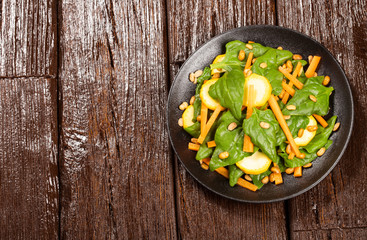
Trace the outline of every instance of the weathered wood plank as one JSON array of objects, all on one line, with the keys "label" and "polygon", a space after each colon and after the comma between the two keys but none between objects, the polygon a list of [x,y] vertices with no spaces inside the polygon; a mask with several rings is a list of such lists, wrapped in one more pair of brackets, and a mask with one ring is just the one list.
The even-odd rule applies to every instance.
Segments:
[{"label": "weathered wood plank", "polygon": [[23,0],[2,0],[0,6],[0,77],[27,76],[55,76],[57,69],[57,48],[56,44],[57,28],[56,0],[37,0],[33,1]]},{"label": "weathered wood plank", "polygon": [[[285,239],[287,234],[284,207],[284,202],[270,204],[244,204],[225,199],[209,191],[197,183],[178,162],[176,157],[176,178],[179,236],[184,239]],[[172,81],[180,66],[195,49],[212,37],[227,30],[237,27],[250,24],[275,24],[275,1],[176,1],[170,0],[168,4],[168,29],[170,73]]]},{"label": "weathered wood plank", "polygon": [[165,13],[164,2],[151,0],[137,1],[79,1],[63,0],[60,6],[62,17],[61,27],[60,52],[61,56],[60,81],[62,125],[61,130],[61,188],[62,192],[61,211],[61,234],[62,238],[91,239],[175,239],[176,233],[172,164],[167,131],[165,125],[165,115],[164,108],[167,96],[167,71],[165,37]]},{"label": "weathered wood plank", "polygon": [[[367,195],[365,180],[365,173],[367,169],[367,158],[362,149],[367,149],[367,135],[362,131],[365,127],[367,112],[367,71],[365,67],[367,63],[366,47],[367,43],[367,6],[366,1],[315,1],[306,0],[300,1],[278,1],[278,21],[280,25],[298,30],[311,36],[326,46],[334,55],[342,65],[350,81],[354,95],[355,109],[355,126],[351,141],[347,150],[340,162],[330,175],[314,189],[290,201],[291,229],[294,231],[339,228],[342,235],[346,236],[345,228],[350,228],[349,232],[354,232],[353,228],[367,228],[367,206],[365,202]],[[300,235],[292,233],[295,238]]]},{"label": "weathered wood plank", "polygon": [[1,128],[0,135],[0,224],[0,235],[2,239],[54,239],[58,238],[59,214],[59,187],[57,159],[57,107],[56,99],[57,95],[56,88],[56,79],[34,78],[18,78],[14,79],[0,79],[0,124]]}]

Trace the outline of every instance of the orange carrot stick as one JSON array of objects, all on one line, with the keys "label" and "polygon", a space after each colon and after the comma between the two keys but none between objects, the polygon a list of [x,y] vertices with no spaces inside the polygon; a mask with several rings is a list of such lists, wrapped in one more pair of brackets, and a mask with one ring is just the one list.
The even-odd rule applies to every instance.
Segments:
[{"label": "orange carrot stick", "polygon": [[[284,82],[282,82],[282,86],[284,90],[285,90],[287,94],[293,96],[295,94],[295,90],[289,85]],[[285,95],[283,99],[286,97]],[[284,101],[283,102],[284,104]]]},{"label": "orange carrot stick", "polygon": [[[292,75],[295,77],[297,77],[300,72],[302,68],[302,64],[299,62],[298,62],[296,67]],[[289,98],[290,93],[289,95],[289,93],[285,93],[285,94],[282,100],[283,103],[286,104]],[[293,88],[293,82],[290,82],[289,85],[289,87],[293,89],[292,86]]]},{"label": "orange carrot stick", "polygon": [[[252,191],[256,191],[258,188],[253,184],[247,181],[242,178],[239,178],[237,182],[237,184],[243,187]],[[215,171],[219,173],[221,175],[227,178],[229,178],[229,173],[227,169],[223,167],[220,167],[215,170]],[[208,165],[209,165],[210,161],[210,158],[206,158],[201,160]]]},{"label": "orange carrot stick", "polygon": [[249,69],[251,65],[253,57],[253,52],[250,52],[248,56],[248,58],[244,69]]},{"label": "orange carrot stick", "polygon": [[301,155],[301,153],[298,148],[298,147],[295,142],[293,137],[286,122],[279,106],[274,96],[275,95],[271,95],[268,102],[272,110],[282,129],[286,136],[288,141],[291,146],[297,157]]},{"label": "orange carrot stick", "polygon": [[211,141],[207,142],[208,149],[209,148],[216,147],[216,144],[214,139],[213,141]]},{"label": "orange carrot stick", "polygon": [[219,105],[214,111],[207,123],[203,131],[200,135],[197,142],[200,144],[202,144],[210,129],[214,123],[220,112],[226,109]]},{"label": "orange carrot stick", "polygon": [[[253,112],[253,106],[255,94],[254,85],[249,85],[248,95],[247,102],[247,112],[246,119],[250,118]],[[254,150],[254,146],[249,136],[245,134],[244,137],[243,151],[248,152],[253,152]]]},{"label": "orange carrot stick", "polygon": [[201,107],[201,134],[204,130],[207,122],[208,109],[206,105],[202,102]]},{"label": "orange carrot stick", "polygon": [[298,89],[302,89],[303,87],[303,83],[302,83],[295,77],[288,72],[282,67],[280,66],[278,69],[284,76],[292,82],[293,82],[293,83]]},{"label": "orange carrot stick", "polygon": [[312,59],[312,60],[305,74],[307,78],[313,77],[319,63],[321,59],[321,57],[319,56],[314,56]]},{"label": "orange carrot stick", "polygon": [[294,177],[301,177],[302,175],[302,167],[301,166],[299,167],[295,167],[294,172]]},{"label": "orange carrot stick", "polygon": [[318,122],[325,128],[329,125],[328,124],[322,116],[315,114],[313,114],[313,115]]},{"label": "orange carrot stick", "polygon": [[198,151],[200,147],[200,145],[199,144],[195,144],[190,142],[188,145],[188,149],[191,150]]}]

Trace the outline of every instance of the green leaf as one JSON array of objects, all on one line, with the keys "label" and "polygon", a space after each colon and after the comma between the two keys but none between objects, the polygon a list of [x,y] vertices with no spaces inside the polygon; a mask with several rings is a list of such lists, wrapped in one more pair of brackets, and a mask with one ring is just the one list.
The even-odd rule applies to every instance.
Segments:
[{"label": "green leaf", "polygon": [[[214,64],[211,65],[211,70],[219,68],[225,69],[230,72],[233,68],[238,67],[244,67],[248,56],[249,52],[253,52],[254,53],[254,57],[258,57],[264,54],[270,48],[262,45],[258,43],[253,43],[249,44],[252,45],[253,49],[249,50],[251,49],[246,48],[246,43],[237,40],[229,42],[226,45],[226,51],[224,59],[221,62]],[[238,55],[240,50],[244,50],[246,54],[246,58],[242,61],[238,60]]]},{"label": "green leaf", "polygon": [[[272,86],[272,93],[275,95],[279,95],[282,89],[283,74],[278,71],[278,67],[288,60],[292,58],[293,54],[289,51],[285,50],[281,50],[270,48],[265,54],[257,58],[251,69],[255,73],[266,77],[269,81]],[[266,63],[267,67],[263,68],[259,67],[262,63]]]},{"label": "green leaf", "polygon": [[211,71],[209,67],[205,67],[203,71],[203,73],[197,80],[197,84],[195,92],[195,100],[193,105],[194,107],[194,114],[193,121],[196,122],[197,116],[200,115],[201,107],[201,101],[202,103],[200,96],[200,90],[205,80],[207,80],[211,78]]},{"label": "green leaf", "polygon": [[[313,160],[317,158],[317,154],[316,152],[310,153],[307,152],[301,149],[299,150],[306,155],[304,159],[300,159],[296,157],[295,156],[292,160],[288,159],[288,154],[284,153],[280,153],[279,155],[284,159],[285,165],[286,167],[291,168],[302,166],[313,161]],[[325,149],[328,149],[332,143],[332,140],[327,140],[326,144],[324,145]]]},{"label": "green leaf", "polygon": [[224,74],[216,83],[211,86],[209,90],[209,94],[212,98],[216,99],[220,102],[221,106],[228,108],[232,113],[238,120],[241,118],[242,112],[241,110],[243,102],[245,77],[242,70],[238,68],[234,68],[233,70]]},{"label": "green leaf", "polygon": [[264,184],[260,181],[265,177],[268,176],[272,173],[271,172],[269,169],[263,173],[256,175],[249,174],[252,179],[254,185],[258,187],[258,189],[261,189],[262,188]]},{"label": "green leaf", "polygon": [[337,117],[338,116],[333,116],[326,122],[328,122],[328,126],[325,128],[321,127],[323,126],[318,125],[318,128],[320,128],[319,132],[316,135],[307,146],[306,146],[303,148],[307,150],[307,152],[312,153],[317,151],[324,146],[327,142],[333,130]]},{"label": "green leaf", "polygon": [[[331,87],[326,87],[321,84],[319,78],[309,78],[304,86],[301,90],[296,91],[295,95],[291,99],[286,106],[292,105],[296,106],[296,110],[289,110],[285,107],[282,111],[284,115],[306,115],[308,116],[313,114],[317,114],[323,116],[327,114],[329,109],[329,97],[331,93],[334,89]],[[308,96],[314,95],[318,101],[314,102]]]},{"label": "green leaf", "polygon": [[245,173],[234,164],[231,165],[230,164],[228,168],[229,170],[229,183],[231,187],[235,186],[238,181],[238,179]]},{"label": "green leaf", "polygon": [[[279,124],[275,118],[273,113],[270,109],[263,111],[253,108],[253,113],[250,118],[244,120],[243,123],[244,132],[249,136],[254,144],[260,148],[262,152],[266,154],[272,161],[278,162],[276,148],[277,139],[276,139],[278,131],[281,131]],[[260,127],[260,122],[264,122],[269,123],[270,127],[267,129]]]},{"label": "green leaf", "polygon": [[200,134],[201,126],[200,122],[195,122],[194,124],[186,128],[183,129],[193,137],[196,138],[198,138]]},{"label": "green leaf", "polygon": [[[244,134],[240,125],[240,122],[232,115],[230,111],[228,111],[221,117],[219,125],[215,133],[215,137],[214,138],[216,143],[216,147],[213,154],[209,165],[212,172],[213,171],[218,168],[234,164],[242,159],[247,156],[250,156],[251,154],[242,151]],[[223,152],[229,152],[229,157],[223,160],[219,158],[219,154]],[[238,126],[237,128],[231,131],[228,130],[228,125],[233,122],[235,122]]]}]

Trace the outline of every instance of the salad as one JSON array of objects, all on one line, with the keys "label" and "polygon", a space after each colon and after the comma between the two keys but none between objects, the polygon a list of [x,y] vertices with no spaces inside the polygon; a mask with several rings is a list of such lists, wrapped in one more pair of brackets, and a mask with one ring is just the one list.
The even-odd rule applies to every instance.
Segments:
[{"label": "salad", "polygon": [[334,89],[329,87],[330,77],[326,76],[318,76],[316,71],[321,59],[319,56],[309,56],[308,61],[304,60],[301,55],[293,53],[280,47],[276,49],[250,41],[246,43],[237,40],[226,43],[226,54],[218,55],[210,66],[190,74],[189,78],[196,86],[195,92],[188,103],[184,102],[178,107],[184,112],[178,122],[192,137],[188,145],[189,150],[197,151],[196,158],[200,163],[202,168],[217,172],[229,179],[229,185],[233,187],[237,184],[255,192],[265,184],[272,182],[278,185],[283,183],[282,173],[292,174],[296,177],[301,177],[303,169],[311,167],[314,160],[318,157],[322,156],[332,143],[329,136],[340,127],[340,123],[336,123],[337,116],[333,116],[327,120],[323,119],[329,110],[329,99]]}]

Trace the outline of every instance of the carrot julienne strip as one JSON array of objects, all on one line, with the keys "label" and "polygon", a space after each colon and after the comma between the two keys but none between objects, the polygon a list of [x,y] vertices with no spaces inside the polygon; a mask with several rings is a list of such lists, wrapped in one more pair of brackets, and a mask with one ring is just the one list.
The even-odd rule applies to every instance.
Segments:
[{"label": "carrot julienne strip", "polygon": [[307,78],[313,77],[319,63],[321,59],[321,57],[319,56],[314,56],[312,59],[312,60],[305,74]]},{"label": "carrot julienne strip", "polygon": [[214,111],[207,123],[203,131],[200,135],[197,142],[200,144],[202,144],[209,131],[214,123],[220,112],[226,109],[219,105]]},{"label": "carrot julienne strip", "polygon": [[195,144],[190,142],[188,145],[188,149],[191,150],[198,151],[200,147],[200,145],[199,144]]},{"label": "carrot julienne strip", "polygon": [[[289,97],[289,95],[293,96],[295,94],[295,90],[289,85],[284,82],[282,82],[282,86],[284,90],[285,90],[288,95]],[[283,100],[287,97],[285,96],[284,96]],[[283,102],[284,104],[284,101]]]},{"label": "carrot julienne strip", "polygon": [[278,69],[284,76],[292,82],[293,82],[293,83],[298,89],[302,89],[303,87],[303,83],[302,83],[295,77],[288,72],[282,67],[280,66]]},{"label": "carrot julienne strip", "polygon": [[268,101],[270,106],[272,110],[282,129],[286,136],[288,141],[297,157],[301,155],[301,152],[300,152],[298,147],[295,142],[293,137],[288,126],[286,122],[279,106],[274,96],[275,95],[271,95]]},{"label": "carrot julienne strip", "polygon": [[301,166],[299,167],[295,167],[294,172],[294,177],[301,177],[302,175],[302,167]]},{"label": "carrot julienne strip", "polygon": [[201,134],[204,130],[207,122],[208,109],[206,105],[202,102],[201,107]]},{"label": "carrot julienne strip", "polygon": [[[246,119],[250,118],[253,112],[253,105],[255,94],[254,85],[249,85],[248,95],[247,102],[247,112]],[[247,135],[245,133],[244,138],[243,151],[248,152],[253,152],[254,150],[254,146],[252,142],[251,143],[251,138]]]},{"label": "carrot julienne strip", "polygon": [[214,139],[213,141],[211,141],[207,142],[208,149],[209,148],[216,147],[216,144]]},{"label": "carrot julienne strip", "polygon": [[[239,178],[237,182],[238,186],[239,184],[240,186],[255,192],[258,188],[253,184],[247,181],[242,178]],[[229,173],[227,169],[223,167],[220,167],[215,170],[215,171],[219,173],[221,175],[227,178],[229,178]],[[210,161],[210,158],[204,158],[206,159],[202,159],[202,160],[205,164],[209,165]]]},{"label": "carrot julienne strip", "polygon": [[[301,62],[298,62],[296,67],[292,75],[295,77],[297,77],[299,74],[302,68],[302,66]],[[286,104],[289,98],[290,93],[289,95],[289,93],[285,93],[285,94],[282,100],[283,103]],[[290,82],[289,85],[289,87],[293,89],[292,86],[293,88],[293,82]]]},{"label": "carrot julienne strip", "polygon": [[325,119],[321,116],[316,114],[313,114],[313,115],[318,122],[322,125],[322,127],[326,128],[328,125],[328,124]]},{"label": "carrot julienne strip", "polygon": [[253,52],[250,52],[248,56],[248,58],[244,69],[249,69],[251,65],[253,57]]}]

